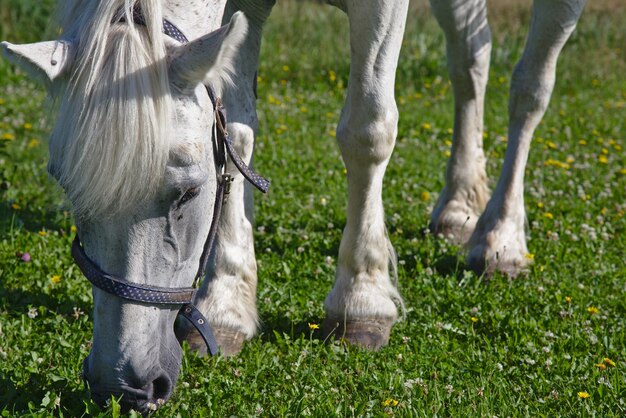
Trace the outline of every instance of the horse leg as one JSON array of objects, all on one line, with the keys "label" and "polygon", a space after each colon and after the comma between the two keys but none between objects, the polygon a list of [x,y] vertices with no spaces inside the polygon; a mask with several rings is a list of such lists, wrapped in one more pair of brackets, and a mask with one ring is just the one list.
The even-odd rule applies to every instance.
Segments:
[{"label": "horse leg", "polygon": [[[257,268],[254,249],[252,225],[253,213],[253,189],[230,161],[226,171],[234,177],[229,194],[223,206],[216,238],[204,283],[198,292],[195,303],[210,323],[223,356],[239,353],[244,341],[255,335],[259,323],[256,304]],[[250,21],[249,32],[233,67],[232,82],[223,86],[221,96],[227,111],[228,120],[227,129],[241,158],[247,163],[251,164],[254,145],[254,138],[258,125],[255,100],[255,83],[261,39],[262,24],[269,15],[275,1],[269,0],[264,2],[240,0],[227,2],[223,20],[228,21],[235,11],[243,10]],[[205,354],[206,348],[199,334],[189,324],[181,324],[178,333],[189,342],[191,348]]]},{"label": "horse leg", "polygon": [[487,19],[486,4],[485,0],[430,0],[431,7],[438,22],[445,34],[446,40],[448,70],[454,93],[455,113],[452,149],[446,172],[446,184],[431,215],[430,230],[436,234],[441,234],[461,243],[465,243],[473,232],[477,221],[489,198],[482,141],[483,129],[483,105],[489,69],[491,46],[491,37]]},{"label": "horse leg", "polygon": [[402,304],[400,296],[390,277],[390,265],[396,261],[385,229],[382,196],[383,176],[394,146],[397,133],[398,113],[394,97],[395,72],[407,14],[408,0],[347,0],[341,2],[342,9],[346,11],[350,20],[351,65],[347,96],[337,130],[337,139],[347,171],[348,189],[347,219],[340,246],[334,287],[325,299],[326,319],[324,325],[325,331],[359,345],[376,349],[388,342],[390,330],[398,316],[396,304]]},{"label": "horse leg", "polygon": [[469,243],[468,262],[473,269],[491,274],[495,269],[514,277],[530,263],[527,250],[524,227],[525,216],[523,195],[524,171],[534,130],[542,118],[548,105],[555,81],[557,60],[562,48],[573,31],[587,0],[534,0],[531,25],[523,56],[514,71],[510,88],[508,144],[500,177],[492,197],[478,223]]}]

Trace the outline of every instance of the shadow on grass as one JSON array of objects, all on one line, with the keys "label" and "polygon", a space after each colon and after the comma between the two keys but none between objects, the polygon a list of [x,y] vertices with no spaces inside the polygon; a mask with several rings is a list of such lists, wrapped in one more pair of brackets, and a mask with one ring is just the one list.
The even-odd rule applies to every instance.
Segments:
[{"label": "shadow on grass", "polygon": [[90,312],[92,308],[91,302],[86,302],[65,292],[54,295],[39,292],[8,289],[0,282],[0,307],[11,315],[20,315],[28,311],[30,306],[44,306],[48,309],[55,312],[70,313],[75,307],[85,312]]},{"label": "shadow on grass", "polygon": [[[261,331],[258,338],[265,343],[275,343],[278,339],[276,334],[281,335],[279,336],[286,335],[292,340],[301,338],[302,337],[309,338],[313,330],[313,339],[322,339],[323,337],[320,329],[312,330],[309,326],[309,322],[304,321],[296,322],[292,322],[284,318],[277,315],[274,315],[270,317],[264,317],[261,327]],[[318,321],[321,323],[322,319]]]},{"label": "shadow on grass", "polygon": [[51,208],[33,208],[29,206],[16,210],[12,209],[9,202],[4,201],[0,203],[0,237],[7,237],[14,229],[23,229],[33,232],[37,232],[45,229],[50,230],[69,229],[72,224],[72,218],[68,214],[70,212],[59,207]]},{"label": "shadow on grass", "polygon": [[[17,385],[7,377],[0,377],[0,385],[3,389],[0,393],[0,405],[8,411],[12,412],[17,416],[25,415],[27,412],[34,413],[41,407],[46,407],[42,404],[47,402],[53,404],[57,395],[60,398],[62,410],[70,416],[79,416],[84,415],[85,406],[84,402],[89,400],[89,394],[87,389],[78,390],[68,387],[69,383],[65,380],[61,380],[47,384],[46,376],[42,374],[31,374],[28,380],[25,384]],[[44,401],[47,396],[48,400]]]}]

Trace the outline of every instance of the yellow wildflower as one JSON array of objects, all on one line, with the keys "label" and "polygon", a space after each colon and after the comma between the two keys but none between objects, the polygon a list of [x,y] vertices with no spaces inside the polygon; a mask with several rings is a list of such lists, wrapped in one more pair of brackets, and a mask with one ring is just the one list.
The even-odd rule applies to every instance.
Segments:
[{"label": "yellow wildflower", "polygon": [[73,224],[70,228],[70,230],[72,233],[76,233],[77,231],[77,227],[74,225]]},{"label": "yellow wildflower", "polygon": [[382,402],[382,406],[389,407],[389,406],[393,407],[397,406],[399,402],[397,400],[390,398],[389,398]]},{"label": "yellow wildflower", "polygon": [[27,130],[31,130],[33,126],[31,123],[24,123],[23,128],[23,129]]},{"label": "yellow wildflower", "polygon": [[626,175],[626,168],[621,168],[620,170],[620,174],[625,175]]},{"label": "yellow wildflower", "polygon": [[606,364],[612,367],[616,367],[616,363],[612,360],[610,358],[606,358],[606,356],[603,360],[605,364]]},{"label": "yellow wildflower", "polygon": [[598,367],[601,370],[606,370],[607,367],[606,366],[604,363],[599,363],[594,366]]},{"label": "yellow wildflower", "polygon": [[21,206],[17,203],[12,203],[11,206],[13,210],[20,210],[21,208]]},{"label": "yellow wildflower", "polygon": [[544,207],[544,203],[542,202],[538,202],[537,205],[538,208],[542,208]]},{"label": "yellow wildflower", "polygon": [[570,304],[572,300],[573,299],[569,296],[566,296],[565,299],[566,303]]},{"label": "yellow wildflower", "polygon": [[51,283],[56,284],[60,283],[61,280],[61,276],[59,275],[53,275],[50,279]]},{"label": "yellow wildflower", "polygon": [[583,139],[582,139],[577,142],[581,145],[586,145],[587,143],[587,141]]},{"label": "yellow wildflower", "polygon": [[426,130],[430,130],[431,129],[431,125],[427,122],[426,122],[421,125],[422,129]]},{"label": "yellow wildflower", "polygon": [[283,65],[282,69],[283,69],[284,72],[288,72],[290,71],[290,67],[287,65]]},{"label": "yellow wildflower", "polygon": [[598,161],[603,164],[608,164],[608,159],[606,155],[601,155],[598,157]]},{"label": "yellow wildflower", "polygon": [[451,152],[450,150],[446,150],[445,149],[444,154],[446,157],[450,157],[451,156]]},{"label": "yellow wildflower", "polygon": [[554,218],[553,214],[549,212],[545,212],[543,215],[544,217],[548,219],[552,219]]},{"label": "yellow wildflower", "polygon": [[587,312],[593,315],[597,314],[599,311],[600,310],[596,307],[594,306],[590,306],[588,307],[587,308]]},{"label": "yellow wildflower", "polygon": [[585,399],[590,397],[590,394],[588,392],[582,391],[577,393],[578,397],[582,399]]},{"label": "yellow wildflower", "polygon": [[38,139],[34,139],[34,138],[30,140],[27,145],[27,148],[30,149],[37,148],[35,147],[39,146],[40,142]]},{"label": "yellow wildflower", "polygon": [[4,133],[1,138],[3,140],[5,140],[10,141],[15,139],[15,136],[13,134],[9,133]]},{"label": "yellow wildflower", "polygon": [[41,236],[44,237],[48,235],[48,232],[44,230],[41,230],[37,233]]},{"label": "yellow wildflower", "polygon": [[420,199],[424,202],[426,202],[430,200],[430,193],[427,191],[422,191],[420,195]]},{"label": "yellow wildflower", "polygon": [[475,323],[478,322],[478,318],[473,316],[470,317],[471,322]]},{"label": "yellow wildflower", "polygon": [[308,326],[310,330],[315,330],[319,329],[319,325],[314,323],[308,323]]},{"label": "yellow wildflower", "polygon": [[526,259],[530,260],[534,260],[535,256],[533,253],[526,253],[525,256]]},{"label": "yellow wildflower", "polygon": [[328,76],[329,74],[329,79],[331,82],[335,82],[337,78],[336,73],[332,70],[330,70]]}]

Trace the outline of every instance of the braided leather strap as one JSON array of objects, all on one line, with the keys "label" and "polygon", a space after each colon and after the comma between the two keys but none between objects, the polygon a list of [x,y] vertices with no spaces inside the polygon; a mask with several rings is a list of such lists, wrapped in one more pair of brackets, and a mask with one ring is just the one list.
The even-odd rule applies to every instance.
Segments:
[{"label": "braided leather strap", "polygon": [[77,234],[73,242],[71,252],[74,260],[84,275],[93,285],[106,292],[120,297],[129,300],[154,304],[180,304],[191,303],[197,289],[191,287],[177,288],[169,288],[132,283],[122,280],[104,272],[88,258],[84,251]]}]

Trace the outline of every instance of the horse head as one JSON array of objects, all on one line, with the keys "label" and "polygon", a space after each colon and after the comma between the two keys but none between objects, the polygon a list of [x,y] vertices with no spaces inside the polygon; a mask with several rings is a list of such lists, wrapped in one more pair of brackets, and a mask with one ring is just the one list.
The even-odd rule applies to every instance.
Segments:
[{"label": "horse head", "polygon": [[[153,288],[189,288],[196,275],[211,223],[219,173],[216,168],[213,129],[215,121],[214,105],[204,85],[217,85],[227,77],[235,55],[247,31],[247,19],[240,13],[235,14],[228,25],[185,44],[162,34],[164,22],[157,2],[141,1],[141,22],[136,21],[137,10],[119,0],[111,2],[91,2],[78,14],[59,40],[23,45],[2,44],[5,55],[32,75],[45,81],[58,107],[58,113],[51,137],[49,171],[64,189],[73,206],[78,235],[82,244],[78,247],[90,266],[124,283]],[[96,402],[104,404],[113,396],[120,397],[124,407],[146,412],[169,398],[179,375],[182,351],[172,328],[181,305],[152,303],[126,299],[93,286],[93,346],[84,363],[84,377]]]}]

